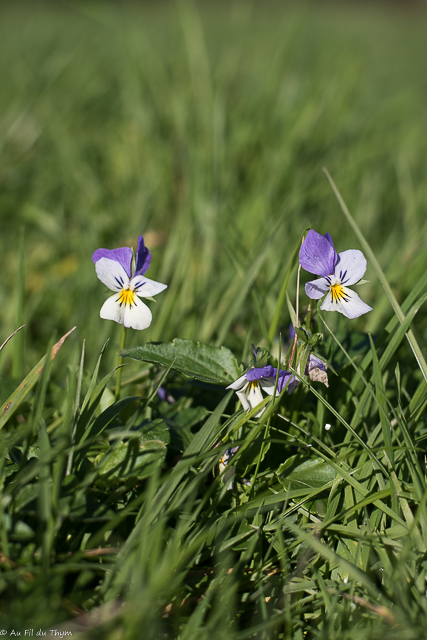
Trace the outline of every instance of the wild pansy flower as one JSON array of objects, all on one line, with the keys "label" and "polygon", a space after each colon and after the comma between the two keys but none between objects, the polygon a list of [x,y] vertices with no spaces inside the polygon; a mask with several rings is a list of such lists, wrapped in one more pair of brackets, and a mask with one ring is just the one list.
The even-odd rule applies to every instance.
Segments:
[{"label": "wild pansy flower", "polygon": [[305,373],[309,375],[310,380],[320,382],[324,384],[327,388],[329,386],[328,379],[327,370],[327,366],[321,359],[317,357],[311,352],[307,361]]},{"label": "wild pansy flower", "polygon": [[353,319],[373,309],[363,302],[353,290],[349,289],[347,285],[354,285],[360,281],[366,270],[367,262],[362,252],[358,250],[348,250],[337,254],[329,232],[323,236],[311,229],[299,250],[299,263],[307,271],[322,277],[304,285],[306,293],[311,299],[318,299],[327,294],[320,308],[327,311],[338,311],[347,317]]},{"label": "wild pansy flower", "polygon": [[[244,409],[248,411],[257,406],[263,400],[262,389],[269,395],[273,395],[276,382],[277,369],[269,365],[264,367],[253,368],[239,378],[227,387],[227,389],[234,389]],[[291,385],[295,380],[293,374],[287,371],[279,370],[277,385],[276,395],[279,395],[289,380],[288,391],[290,394],[294,388],[289,389]],[[263,412],[265,408],[264,407],[255,417],[259,417]]]},{"label": "wild pansy flower", "polygon": [[229,449],[226,450],[219,460],[219,469],[221,473],[224,472],[227,465],[239,448],[237,445],[236,447]]},{"label": "wild pansy flower", "polygon": [[144,276],[151,263],[151,252],[145,247],[143,237],[139,235],[135,264],[135,270],[132,274],[132,263],[133,253],[131,248],[126,247],[110,250],[101,248],[95,251],[92,256],[98,278],[111,290],[116,293],[105,301],[100,311],[100,318],[112,320],[123,325],[138,330],[143,330],[151,324],[152,316],[150,309],[139,299],[143,297],[151,297],[166,289],[167,285],[149,279]]},{"label": "wild pansy flower", "polygon": [[[232,459],[238,450],[240,446],[236,446],[236,447],[226,450],[219,460],[219,469],[220,473],[223,473],[223,478],[224,482],[229,481],[227,486],[227,490],[232,490],[234,485],[235,466],[228,464]],[[246,486],[251,486],[251,482],[246,479],[240,477],[239,482]]]}]

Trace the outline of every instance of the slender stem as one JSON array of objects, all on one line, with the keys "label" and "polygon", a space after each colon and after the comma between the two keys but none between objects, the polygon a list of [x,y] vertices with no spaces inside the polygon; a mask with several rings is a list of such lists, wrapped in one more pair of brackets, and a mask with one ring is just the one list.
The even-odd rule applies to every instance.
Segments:
[{"label": "slender stem", "polygon": [[[250,500],[253,496],[260,465],[264,455],[265,443],[269,436],[270,425],[272,416],[272,414],[270,414],[265,428],[263,440],[261,446],[260,452],[258,458],[256,467],[252,481],[250,490],[249,495]],[[276,397],[280,368],[281,360],[281,349],[282,343],[281,338],[281,334],[279,334],[279,346],[278,363],[276,375],[275,385],[272,400],[273,404]]]},{"label": "slender stem", "polygon": [[[122,371],[123,367],[121,366],[123,363],[123,358],[119,356],[119,367],[117,371],[116,384],[115,393],[115,397],[116,403],[120,398],[121,383]],[[126,344],[126,327],[122,324],[122,329],[120,345],[120,351],[124,349]]]},{"label": "slender stem", "polygon": [[[296,308],[295,323],[297,328],[299,324],[299,293],[300,277],[301,265],[299,264],[297,275],[297,280],[296,303]],[[292,350],[287,367],[288,368],[292,362],[297,342],[298,337],[296,331],[295,333],[294,340]],[[303,236],[302,242],[304,242],[304,238]]]}]

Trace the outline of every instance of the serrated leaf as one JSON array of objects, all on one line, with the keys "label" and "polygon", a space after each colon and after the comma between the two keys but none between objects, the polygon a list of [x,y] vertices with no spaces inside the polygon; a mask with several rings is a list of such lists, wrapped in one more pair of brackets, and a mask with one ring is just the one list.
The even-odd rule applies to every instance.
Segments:
[{"label": "serrated leaf", "polygon": [[314,458],[305,461],[288,472],[286,463],[279,468],[278,475],[280,482],[286,486],[290,484],[294,487],[299,486],[305,487],[318,488],[334,480],[336,476],[336,472],[333,467],[320,458]]},{"label": "serrated leaf", "polygon": [[164,460],[170,437],[168,427],[160,418],[151,422],[145,422],[141,424],[134,437],[125,442],[120,442],[112,447],[109,451],[99,454],[96,459],[96,463],[101,465],[100,476],[101,480],[106,477],[110,480],[124,480],[131,477],[142,479],[151,474],[154,464],[158,464]]},{"label": "serrated leaf", "polygon": [[229,384],[242,374],[235,357],[231,351],[224,347],[214,347],[210,345],[186,339],[177,338],[167,343],[148,343],[142,346],[130,347],[119,352],[122,357],[130,357],[136,360],[158,364],[166,368],[170,366],[175,370],[190,378],[194,378],[199,380],[216,384]]},{"label": "serrated leaf", "polygon": [[144,441],[142,437],[117,444],[112,452],[104,453],[100,454],[96,459],[96,463],[101,465],[100,479],[105,479],[107,476],[109,481],[116,480],[124,480],[130,477],[141,479],[150,475],[153,463],[157,463],[164,459],[166,451],[166,447],[165,443],[159,440],[149,441]]},{"label": "serrated leaf", "polygon": [[140,437],[143,442],[154,441],[161,441],[167,445],[170,441],[170,435],[168,427],[166,423],[161,419],[156,419],[152,421],[145,421],[139,425],[138,430],[141,435]]}]

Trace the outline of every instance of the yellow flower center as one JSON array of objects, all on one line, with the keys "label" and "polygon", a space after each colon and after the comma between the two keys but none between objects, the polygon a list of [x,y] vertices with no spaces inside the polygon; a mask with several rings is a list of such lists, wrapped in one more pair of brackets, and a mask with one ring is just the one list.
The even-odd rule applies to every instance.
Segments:
[{"label": "yellow flower center", "polygon": [[120,295],[118,300],[120,307],[123,303],[126,307],[128,304],[131,308],[134,303],[135,298],[135,294],[133,290],[129,289],[125,289],[120,292]]},{"label": "yellow flower center", "polygon": [[255,391],[258,386],[258,380],[253,380],[255,381],[249,381],[248,385],[245,391],[245,392],[247,396],[249,395],[251,391]]},{"label": "yellow flower center", "polygon": [[348,297],[346,295],[344,291],[344,287],[340,284],[335,284],[330,286],[330,288],[332,296],[332,301],[336,303],[343,301],[345,302],[348,301]]}]

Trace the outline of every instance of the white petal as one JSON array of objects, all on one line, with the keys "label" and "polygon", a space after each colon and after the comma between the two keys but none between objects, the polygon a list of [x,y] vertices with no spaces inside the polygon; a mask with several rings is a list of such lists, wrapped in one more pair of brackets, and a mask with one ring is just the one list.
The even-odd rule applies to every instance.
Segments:
[{"label": "white petal", "polygon": [[246,394],[244,392],[238,391],[237,390],[237,395],[245,411],[249,411],[251,407],[250,406],[247,400]]},{"label": "white petal", "polygon": [[152,318],[152,314],[148,306],[141,301],[136,295],[131,306],[128,304],[124,305],[124,314],[123,323],[125,327],[129,327],[139,331],[145,329],[151,324]]},{"label": "white petal", "polygon": [[329,292],[320,308],[327,311],[338,311],[350,319],[356,318],[363,314],[372,310],[372,308],[361,300],[357,293],[346,287],[342,287],[346,299],[340,299],[336,301],[333,301],[332,294],[333,293]]},{"label": "white petal", "polygon": [[118,323],[123,324],[124,307],[119,305],[119,294],[115,294],[109,297],[104,303],[100,311],[100,317],[104,319],[112,320]]},{"label": "white petal", "polygon": [[149,279],[142,275],[140,275],[133,278],[130,283],[130,288],[134,290],[136,294],[140,297],[150,297],[155,295],[167,288],[167,285]]},{"label": "white petal", "polygon": [[339,254],[339,260],[335,267],[335,271],[334,275],[339,279],[340,283],[346,286],[352,285],[358,282],[364,276],[367,266],[367,262],[362,252],[358,250],[348,250]]},{"label": "white petal", "polygon": [[251,384],[246,392],[246,397],[251,409],[257,406],[263,399],[262,393],[259,384]]},{"label": "white petal", "polygon": [[129,285],[129,279],[123,266],[117,261],[107,258],[102,258],[96,262],[95,267],[98,278],[112,291],[119,291],[123,289],[127,289]]},{"label": "white petal", "polygon": [[248,385],[248,382],[245,375],[243,375],[233,382],[233,383],[226,387],[226,389],[241,390],[243,390],[244,387]]},{"label": "white petal", "polygon": [[267,394],[271,396],[274,394],[275,382],[275,378],[265,378],[267,379],[260,380],[259,383],[261,387]]},{"label": "white petal", "polygon": [[305,288],[306,293],[309,298],[314,299],[320,299],[329,289],[329,282],[324,278],[320,278],[313,281],[306,283]]}]

